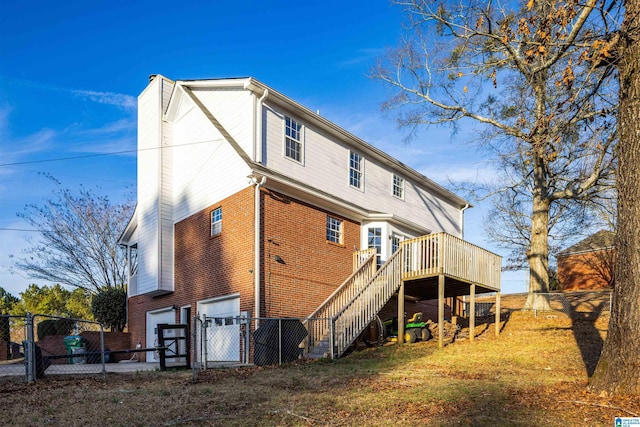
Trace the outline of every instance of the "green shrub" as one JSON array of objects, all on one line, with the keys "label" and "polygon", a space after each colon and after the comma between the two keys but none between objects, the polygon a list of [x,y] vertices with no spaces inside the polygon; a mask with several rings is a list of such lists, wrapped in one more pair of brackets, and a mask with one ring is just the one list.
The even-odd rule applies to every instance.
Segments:
[{"label": "green shrub", "polygon": [[103,290],[92,297],[91,310],[96,321],[100,322],[111,330],[121,332],[126,324],[126,309],[127,295],[125,289],[111,288]]},{"label": "green shrub", "polygon": [[37,328],[37,332],[38,340],[41,340],[50,335],[70,335],[75,326],[75,321],[67,319],[48,319],[42,321],[38,323]]}]

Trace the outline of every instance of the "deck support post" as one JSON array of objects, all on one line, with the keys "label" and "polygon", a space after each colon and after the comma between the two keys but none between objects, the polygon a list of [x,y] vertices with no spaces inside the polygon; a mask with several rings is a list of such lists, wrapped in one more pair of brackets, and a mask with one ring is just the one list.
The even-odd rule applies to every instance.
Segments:
[{"label": "deck support post", "polygon": [[404,315],[405,309],[405,282],[401,280],[401,284],[398,293],[398,304],[397,302],[398,310],[398,334],[397,341],[400,345],[404,343],[404,331],[405,313]]},{"label": "deck support post", "polygon": [[443,348],[444,344],[444,306],[445,284],[445,277],[442,273],[438,277],[438,325],[439,339],[438,344],[439,348]]},{"label": "deck support post", "polygon": [[472,283],[470,287],[470,299],[469,322],[469,338],[472,343],[474,341],[475,333],[475,304],[476,288],[476,284]]},{"label": "deck support post", "polygon": [[495,333],[496,336],[499,336],[500,332],[501,307],[500,302],[501,293],[499,292],[500,291],[496,292],[495,313],[495,322],[496,326]]}]

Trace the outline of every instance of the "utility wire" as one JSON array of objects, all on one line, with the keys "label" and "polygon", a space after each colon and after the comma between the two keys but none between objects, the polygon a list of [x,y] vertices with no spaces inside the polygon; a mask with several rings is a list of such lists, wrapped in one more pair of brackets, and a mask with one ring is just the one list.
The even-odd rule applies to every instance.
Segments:
[{"label": "utility wire", "polygon": [[51,162],[72,160],[108,156],[125,154],[146,151],[179,147],[221,141],[221,139],[217,139],[213,140],[209,140],[187,143],[167,146],[153,147],[143,149],[125,150],[113,152],[82,155],[66,157],[37,160],[17,162],[7,163],[0,163],[0,167],[23,165]]}]

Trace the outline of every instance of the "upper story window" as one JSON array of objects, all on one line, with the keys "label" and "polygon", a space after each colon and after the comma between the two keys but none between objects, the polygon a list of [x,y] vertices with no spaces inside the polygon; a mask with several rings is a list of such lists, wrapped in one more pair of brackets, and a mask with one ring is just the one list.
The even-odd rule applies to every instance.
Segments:
[{"label": "upper story window", "polygon": [[326,237],[327,241],[340,244],[342,243],[342,220],[329,216],[327,216],[326,221]]},{"label": "upper story window", "polygon": [[211,212],[211,236],[213,236],[217,235],[221,233],[222,225],[222,208],[218,207]]},{"label": "upper story window", "polygon": [[302,162],[302,152],[303,148],[302,135],[302,125],[289,117],[285,117],[285,143],[284,152],[285,156],[298,162]]},{"label": "upper story window", "polygon": [[362,156],[350,150],[349,180],[349,185],[356,188],[360,189],[362,188],[363,166],[363,160]]},{"label": "upper story window", "polygon": [[393,186],[392,190],[393,196],[398,197],[396,198],[404,199],[404,178],[401,177],[395,174],[393,174]]}]

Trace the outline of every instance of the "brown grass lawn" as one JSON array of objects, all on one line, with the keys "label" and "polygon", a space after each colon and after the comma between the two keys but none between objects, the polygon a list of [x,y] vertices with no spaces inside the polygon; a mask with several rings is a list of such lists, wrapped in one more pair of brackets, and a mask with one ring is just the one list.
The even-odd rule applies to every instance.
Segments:
[{"label": "brown grass lawn", "polygon": [[360,351],[337,361],[306,362],[270,368],[215,369],[200,373],[196,383],[192,383],[190,372],[163,372],[110,375],[106,379],[79,377],[68,378],[49,377],[32,385],[7,381],[0,382],[0,425],[26,425],[85,426],[89,425],[130,426],[444,426],[460,425],[481,426],[612,426],[616,416],[640,416],[640,402],[624,396],[612,397],[594,395],[587,390],[588,373],[595,366],[606,330],[608,316],[572,301],[572,313],[537,314],[517,311],[505,316],[500,337],[494,337],[494,324],[480,326],[475,343],[461,339],[439,351],[435,342],[388,346]]}]

